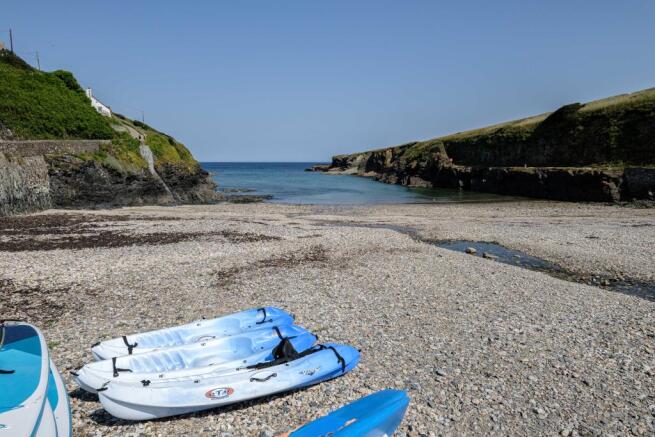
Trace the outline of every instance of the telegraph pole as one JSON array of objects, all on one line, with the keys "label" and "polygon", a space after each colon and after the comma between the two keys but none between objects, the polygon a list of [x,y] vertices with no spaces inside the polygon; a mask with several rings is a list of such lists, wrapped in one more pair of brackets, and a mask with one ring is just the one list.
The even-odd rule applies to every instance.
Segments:
[{"label": "telegraph pole", "polygon": [[13,43],[13,37],[12,30],[10,27],[9,31],[10,45],[10,49],[13,55],[14,52]]}]

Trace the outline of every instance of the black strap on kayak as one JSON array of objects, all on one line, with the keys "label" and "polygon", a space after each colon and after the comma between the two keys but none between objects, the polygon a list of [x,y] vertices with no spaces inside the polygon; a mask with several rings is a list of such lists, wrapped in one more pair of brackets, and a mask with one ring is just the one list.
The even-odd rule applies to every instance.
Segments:
[{"label": "black strap on kayak", "polygon": [[326,346],[320,345],[324,348],[332,350],[336,356],[338,360],[338,361],[341,365],[342,374],[343,373],[345,373],[346,364],[344,359],[334,347],[332,346],[324,347]]},{"label": "black strap on kayak", "polygon": [[112,357],[113,376],[116,377],[120,376],[119,375],[119,372],[132,372],[132,370],[130,369],[117,368],[116,366],[116,362],[117,358],[116,357]]},{"label": "black strap on kayak", "polygon": [[327,346],[319,344],[302,352],[298,353],[289,340],[285,338],[273,350],[273,360],[252,365],[246,367],[246,369],[263,369],[287,363],[323,350],[332,350],[336,356],[341,367],[341,372],[345,374],[346,364],[345,360],[333,346]]},{"label": "black strap on kayak", "polygon": [[128,355],[132,355],[133,348],[137,347],[139,343],[135,342],[134,344],[129,344],[129,343],[126,336],[122,336],[123,341],[126,346],[128,349]]},{"label": "black strap on kayak", "polygon": [[91,348],[98,347],[96,346],[100,345],[101,342],[99,341],[91,345]]},{"label": "black strap on kayak", "polygon": [[150,380],[145,380],[145,379],[140,381],[144,387],[145,387],[149,386],[151,382]]},{"label": "black strap on kayak", "polygon": [[272,351],[272,353],[274,360],[285,359],[291,361],[298,358],[300,354],[296,351],[291,341],[287,338],[283,338],[280,342]]},{"label": "black strap on kayak", "polygon": [[107,385],[111,382],[109,381],[107,381],[99,388],[95,390],[98,392],[104,391],[108,389]]},{"label": "black strap on kayak", "polygon": [[267,321],[267,315],[266,308],[264,307],[257,309],[258,313],[260,310],[263,314],[263,319],[260,321],[256,322],[257,325],[269,322],[272,322],[272,319],[268,319]]},{"label": "black strap on kayak", "polygon": [[15,373],[15,370],[8,370],[0,369],[0,374],[11,374]]},{"label": "black strap on kayak", "polygon": [[71,370],[70,373],[72,375],[76,377],[80,375],[76,372]]},{"label": "black strap on kayak", "polygon": [[295,360],[305,353],[298,353],[288,338],[283,338],[277,346],[272,350],[273,360],[259,363],[244,367],[247,369],[262,369],[286,363]]},{"label": "black strap on kayak", "polygon": [[285,338],[282,336],[280,331],[278,327],[276,326],[274,326],[273,329],[281,340]]}]

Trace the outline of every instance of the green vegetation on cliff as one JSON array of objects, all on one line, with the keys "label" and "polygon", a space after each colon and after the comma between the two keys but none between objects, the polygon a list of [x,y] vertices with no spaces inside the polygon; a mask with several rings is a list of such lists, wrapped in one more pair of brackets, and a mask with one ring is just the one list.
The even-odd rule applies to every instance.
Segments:
[{"label": "green vegetation on cliff", "polygon": [[4,136],[19,139],[112,139],[111,144],[102,146],[98,152],[81,154],[77,157],[86,160],[93,160],[122,173],[132,174],[146,168],[147,164],[139,152],[140,140],[144,141],[152,150],[156,166],[172,165],[185,170],[195,170],[198,164],[186,147],[170,136],[156,130],[142,122],[131,120],[119,114],[114,114],[111,118],[100,115],[93,107],[72,73],[66,71],[42,72],[35,69],[8,50],[0,50],[0,139]]},{"label": "green vegetation on cliff", "polygon": [[120,114],[114,114],[114,118],[112,122],[115,130],[129,132],[133,135],[139,135],[149,147],[153,153],[156,164],[169,164],[180,165],[190,167],[197,165],[197,162],[187,148],[172,137],[155,129],[144,123],[137,120],[131,120]]},{"label": "green vegetation on cliff", "polygon": [[7,50],[0,50],[0,128],[9,129],[17,139],[108,139],[113,137],[114,133],[107,119],[96,112],[90,105],[88,99],[72,74],[66,71],[42,72],[36,70]]}]

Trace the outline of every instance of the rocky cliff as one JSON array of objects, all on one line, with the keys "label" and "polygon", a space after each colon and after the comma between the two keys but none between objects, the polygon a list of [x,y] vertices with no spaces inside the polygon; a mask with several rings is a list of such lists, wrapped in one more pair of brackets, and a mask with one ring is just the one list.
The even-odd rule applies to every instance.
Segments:
[{"label": "rocky cliff", "polygon": [[203,170],[186,147],[175,139],[141,122],[132,120],[118,114],[106,118],[95,111],[72,74],[63,71],[47,72],[37,71],[13,54],[5,50],[0,50],[0,216],[55,207],[82,207],[89,208],[151,204],[208,203],[221,200],[222,196],[215,191],[216,186],[209,174]]},{"label": "rocky cliff", "polygon": [[319,166],[313,170],[373,177],[387,183],[426,187],[445,187],[493,193],[572,201],[603,201],[612,202],[637,199],[655,199],[655,88],[583,104],[567,105],[552,113],[424,141],[360,153],[335,156],[329,166]]}]

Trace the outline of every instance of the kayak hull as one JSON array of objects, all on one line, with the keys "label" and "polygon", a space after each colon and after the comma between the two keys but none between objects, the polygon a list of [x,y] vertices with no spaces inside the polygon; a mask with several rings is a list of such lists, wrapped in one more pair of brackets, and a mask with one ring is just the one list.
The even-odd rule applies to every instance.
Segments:
[{"label": "kayak hull", "polygon": [[93,362],[84,366],[74,374],[76,381],[84,390],[95,393],[109,381],[126,382],[139,382],[143,380],[155,380],[215,375],[242,367],[273,359],[272,351],[280,343],[282,338],[288,338],[296,350],[303,351],[313,346],[317,337],[305,329],[294,325],[263,328],[237,335],[210,340],[203,342],[183,345],[135,355],[127,355],[113,359]]},{"label": "kayak hull", "polygon": [[[130,383],[110,382],[103,391],[98,393],[101,402],[106,411],[116,417],[127,420],[146,420],[200,411],[210,409],[304,387],[337,377],[353,369],[359,361],[359,351],[349,346],[332,344],[333,349],[322,349],[287,363],[260,369],[239,369],[217,376],[160,380],[144,383]],[[338,356],[342,357],[343,361],[339,360]]]},{"label": "kayak hull", "polygon": [[355,401],[290,433],[287,437],[311,437],[322,436],[345,437],[376,437],[391,436],[401,423],[409,404],[409,398],[404,391],[394,390],[382,390]]},{"label": "kayak hull", "polygon": [[158,349],[205,341],[217,338],[235,335],[260,328],[293,324],[293,316],[283,310],[272,307],[264,307],[244,311],[213,319],[204,319],[183,325],[135,334],[104,341],[92,346],[92,353],[95,360],[102,360],[120,356],[145,353]]}]

